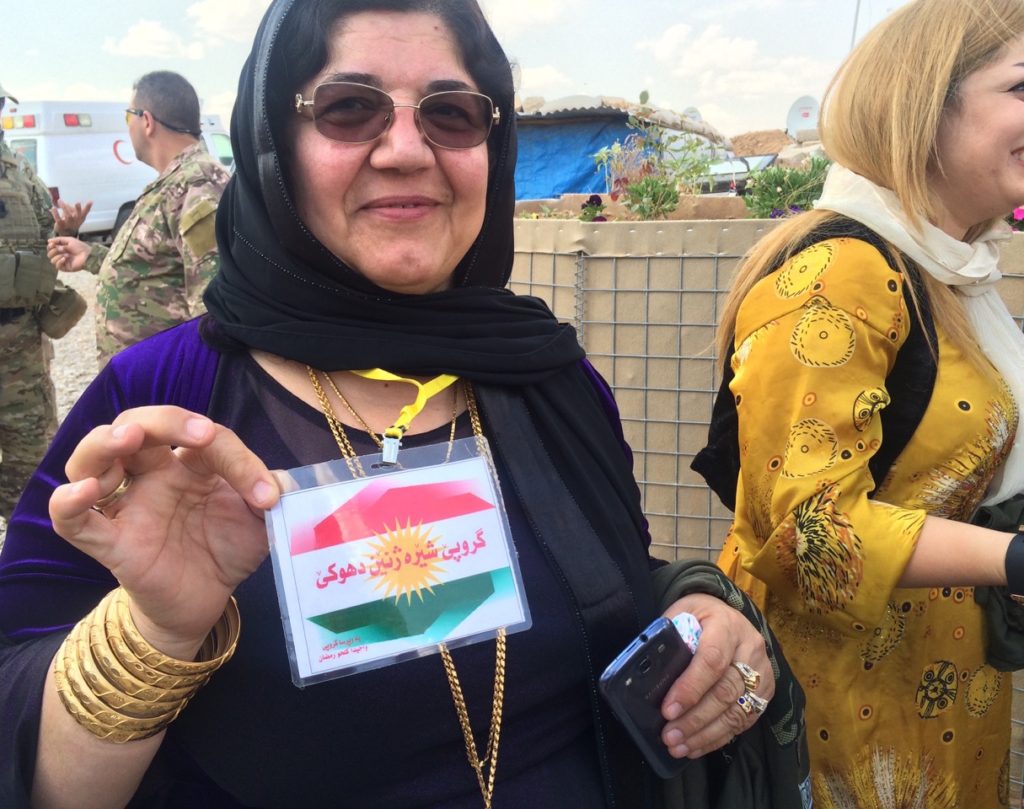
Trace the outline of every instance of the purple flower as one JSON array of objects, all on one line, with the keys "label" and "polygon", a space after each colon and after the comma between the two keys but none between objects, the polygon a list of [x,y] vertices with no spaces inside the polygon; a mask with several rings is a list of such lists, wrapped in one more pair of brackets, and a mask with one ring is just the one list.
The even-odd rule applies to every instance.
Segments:
[{"label": "purple flower", "polygon": [[774,208],[769,214],[769,218],[779,218],[785,215],[785,211],[779,208]]},{"label": "purple flower", "polygon": [[602,205],[602,200],[600,196],[596,194],[592,194],[586,202],[585,205],[596,206]]},{"label": "purple flower", "polygon": [[590,221],[597,222],[603,222],[608,221],[606,217],[602,215],[597,215]]}]

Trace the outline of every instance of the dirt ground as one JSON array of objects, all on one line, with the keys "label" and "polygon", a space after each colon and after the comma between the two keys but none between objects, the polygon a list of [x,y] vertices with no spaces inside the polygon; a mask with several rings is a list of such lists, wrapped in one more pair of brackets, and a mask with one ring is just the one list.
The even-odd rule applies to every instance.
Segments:
[{"label": "dirt ground", "polygon": [[782,130],[759,130],[737,135],[730,138],[735,154],[743,157],[777,153],[787,146],[793,145],[797,142]]}]

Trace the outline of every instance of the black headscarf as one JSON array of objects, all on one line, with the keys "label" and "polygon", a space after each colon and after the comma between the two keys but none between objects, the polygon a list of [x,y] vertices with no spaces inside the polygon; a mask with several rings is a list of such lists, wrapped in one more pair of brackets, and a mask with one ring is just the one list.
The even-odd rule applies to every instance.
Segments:
[{"label": "black headscarf", "polygon": [[[525,383],[541,378],[583,357],[571,326],[559,324],[542,300],[505,291],[513,260],[514,173],[516,150],[514,103],[511,70],[501,87],[487,88],[503,118],[489,137],[490,162],[484,223],[479,236],[455,270],[453,289],[427,295],[402,295],[379,288],[324,247],[300,219],[288,187],[287,173],[270,119],[295,113],[290,109],[269,109],[271,74],[281,21],[303,0],[277,0],[266,13],[241,76],[231,127],[236,170],[219,206],[216,223],[221,270],[207,290],[204,301],[220,332],[243,344],[326,370],[380,367],[423,373],[451,372],[479,381]],[[488,30],[494,60],[508,61]]]},{"label": "black headscarf", "polygon": [[[287,175],[269,116],[268,78],[282,21],[308,0],[276,0],[265,16],[241,78],[231,125],[237,168],[217,212],[217,232],[222,267],[204,297],[217,332],[245,345],[329,370],[378,367],[409,372],[458,374],[473,381],[486,434],[501,465],[504,496],[518,498],[538,543],[559,577],[579,626],[591,678],[589,690],[602,771],[610,805],[646,805],[652,785],[640,757],[599,698],[596,683],[603,668],[655,614],[646,531],[635,480],[601,386],[581,362],[584,355],[570,326],[559,324],[543,301],[505,291],[513,260],[515,132],[511,70],[497,87],[481,87],[501,110],[502,122],[490,134],[486,213],[479,237],[454,272],[454,288],[430,295],[399,295],[379,288],[330,253],[301,222],[289,193]],[[482,46],[487,56],[509,65],[489,28]],[[343,3],[373,8],[375,0],[333,0],[334,6]]]}]

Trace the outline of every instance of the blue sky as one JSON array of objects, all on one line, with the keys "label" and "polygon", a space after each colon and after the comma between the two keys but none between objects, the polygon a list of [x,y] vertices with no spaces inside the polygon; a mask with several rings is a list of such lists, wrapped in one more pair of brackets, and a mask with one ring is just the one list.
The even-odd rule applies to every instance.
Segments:
[{"label": "blue sky", "polygon": [[[787,109],[802,94],[819,98],[829,78],[857,38],[905,0],[859,0],[839,0],[481,0],[496,32],[510,57],[520,65],[520,94],[551,99],[574,94],[618,96],[633,100],[646,88],[652,103],[680,111],[694,105],[710,124],[729,136],[756,129],[785,128]],[[5,44],[0,65],[0,84],[22,99],[128,100],[132,79],[151,69],[175,69],[189,78],[202,96],[204,111],[229,117],[239,71],[268,0],[25,0],[4,5]]]}]

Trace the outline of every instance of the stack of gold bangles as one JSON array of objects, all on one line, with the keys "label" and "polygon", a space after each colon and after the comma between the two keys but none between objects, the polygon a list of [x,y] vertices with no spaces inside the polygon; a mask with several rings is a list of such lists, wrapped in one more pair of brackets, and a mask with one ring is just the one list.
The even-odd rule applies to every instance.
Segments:
[{"label": "stack of gold bangles", "polygon": [[240,619],[235,599],[231,598],[225,612],[206,639],[194,662],[183,661],[164,655],[152,647],[140,634],[131,617],[127,594],[122,588],[116,588],[73,628],[55,656],[54,673],[58,693],[65,707],[77,722],[97,737],[118,743],[147,738],[160,732],[174,720],[196,692],[233,654],[239,637]]}]

